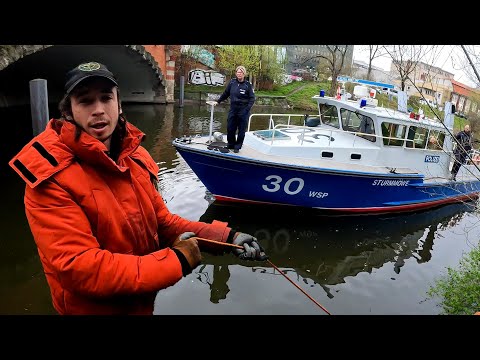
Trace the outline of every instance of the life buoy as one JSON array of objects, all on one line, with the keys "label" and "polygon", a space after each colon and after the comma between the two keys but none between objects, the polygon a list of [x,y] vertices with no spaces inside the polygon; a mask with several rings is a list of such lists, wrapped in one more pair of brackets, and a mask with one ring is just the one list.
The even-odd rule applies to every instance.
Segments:
[{"label": "life buoy", "polygon": [[480,155],[479,153],[475,153],[472,158],[473,163],[479,165],[480,163]]}]

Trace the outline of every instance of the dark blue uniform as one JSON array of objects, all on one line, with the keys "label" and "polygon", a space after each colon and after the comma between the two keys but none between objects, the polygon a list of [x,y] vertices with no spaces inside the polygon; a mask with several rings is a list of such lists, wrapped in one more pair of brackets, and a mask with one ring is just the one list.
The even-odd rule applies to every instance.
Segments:
[{"label": "dark blue uniform", "polygon": [[[237,78],[233,78],[228,84],[225,90],[217,101],[219,103],[230,97],[230,109],[228,114],[227,127],[227,136],[228,148],[238,150],[242,147],[248,123],[248,119],[251,108],[255,101],[255,95],[251,83],[246,80],[239,82]],[[235,136],[238,128],[238,137]]]},{"label": "dark blue uniform", "polygon": [[472,140],[471,133],[463,130],[458,133],[454,136],[462,146],[457,145],[455,151],[454,149],[454,154],[456,159],[454,163],[451,171],[452,175],[452,178],[454,181],[461,165],[466,161],[467,154],[472,148]]}]

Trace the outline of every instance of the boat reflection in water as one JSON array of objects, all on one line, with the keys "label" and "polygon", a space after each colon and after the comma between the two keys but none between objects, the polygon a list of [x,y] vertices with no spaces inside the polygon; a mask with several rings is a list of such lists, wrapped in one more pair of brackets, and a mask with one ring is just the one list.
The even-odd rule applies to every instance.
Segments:
[{"label": "boat reflection in water", "polygon": [[[293,280],[300,281],[313,288],[317,284],[323,288],[329,298],[333,298],[334,294],[330,291],[329,286],[346,282],[344,278],[355,276],[362,272],[369,272],[390,263],[395,273],[399,274],[406,259],[413,257],[419,263],[428,262],[432,256],[432,250],[436,232],[452,227],[459,223],[466,214],[475,210],[475,202],[453,204],[422,212],[398,215],[340,216],[320,216],[296,210],[286,211],[283,207],[280,213],[271,207],[266,208],[220,205],[212,203],[200,220],[208,222],[218,219],[229,222],[229,226],[243,232],[253,234],[264,248],[271,261]],[[228,282],[230,275],[228,265],[233,265],[231,256],[216,256],[204,254],[202,265],[195,269],[197,279],[209,285],[211,292],[210,301],[216,303],[221,299],[225,299],[229,291]],[[282,276],[267,263],[241,261],[242,266],[250,266],[253,272]]]}]

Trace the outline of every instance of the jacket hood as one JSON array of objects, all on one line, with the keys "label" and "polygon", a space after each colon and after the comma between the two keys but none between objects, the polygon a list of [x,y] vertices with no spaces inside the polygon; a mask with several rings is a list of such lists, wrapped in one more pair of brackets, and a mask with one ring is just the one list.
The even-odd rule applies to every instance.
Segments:
[{"label": "jacket hood", "polygon": [[[106,146],[101,142],[82,130],[79,138],[75,141],[76,126],[69,122],[55,119],[51,119],[42,133],[35,137],[15,156],[10,160],[9,164],[22,178],[29,186],[33,188],[56,173],[64,169],[73,162],[78,160],[104,167],[113,171],[125,171],[126,169],[113,161],[108,155]],[[146,135],[133,125],[127,122],[127,129],[118,160],[120,164],[122,159],[133,154]],[[155,169],[149,169],[150,173]]]}]

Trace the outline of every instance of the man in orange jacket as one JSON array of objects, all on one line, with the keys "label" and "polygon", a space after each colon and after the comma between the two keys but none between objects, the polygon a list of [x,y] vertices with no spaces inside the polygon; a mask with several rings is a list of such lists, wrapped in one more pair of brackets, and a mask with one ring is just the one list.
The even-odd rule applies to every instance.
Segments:
[{"label": "man in orange jacket", "polygon": [[169,287],[191,272],[201,261],[200,250],[213,251],[197,241],[196,236],[222,242],[230,242],[245,247],[234,251],[241,259],[264,260],[266,256],[256,239],[250,235],[233,231],[225,222],[214,221],[210,224],[188,220],[170,212],[156,189],[158,166],[146,150],[140,145],[145,135],[137,128],[128,122],[122,111],[117,80],[104,65],[96,62],[82,63],[67,73],[64,97],[59,105],[61,119],[50,119],[45,130],[29,142],[8,164],[27,182],[24,199],[27,218],[32,232],[50,289],[54,308],[61,314],[152,314],[155,296],[158,290]]}]

